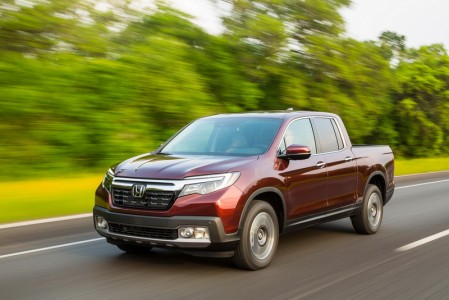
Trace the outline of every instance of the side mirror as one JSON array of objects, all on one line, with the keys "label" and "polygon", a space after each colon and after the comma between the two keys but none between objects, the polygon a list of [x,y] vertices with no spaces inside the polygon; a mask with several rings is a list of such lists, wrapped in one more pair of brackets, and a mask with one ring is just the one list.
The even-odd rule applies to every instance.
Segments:
[{"label": "side mirror", "polygon": [[311,151],[309,147],[307,146],[292,144],[287,147],[285,154],[279,155],[278,158],[290,160],[301,160],[309,158],[311,155]]}]

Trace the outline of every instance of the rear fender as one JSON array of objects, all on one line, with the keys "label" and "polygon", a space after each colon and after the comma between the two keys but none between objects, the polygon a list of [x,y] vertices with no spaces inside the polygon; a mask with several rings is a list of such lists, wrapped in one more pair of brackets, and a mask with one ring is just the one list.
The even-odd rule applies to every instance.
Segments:
[{"label": "rear fender", "polygon": [[[380,171],[375,171],[369,176],[366,182],[363,197],[362,195],[362,200],[364,196],[365,195],[368,188],[369,184],[374,184],[378,186],[382,194],[384,206],[387,201],[386,189],[387,185],[386,179],[384,173]],[[376,176],[381,177],[383,182],[380,182],[380,185],[375,183],[370,183],[373,178],[376,177]]]}]

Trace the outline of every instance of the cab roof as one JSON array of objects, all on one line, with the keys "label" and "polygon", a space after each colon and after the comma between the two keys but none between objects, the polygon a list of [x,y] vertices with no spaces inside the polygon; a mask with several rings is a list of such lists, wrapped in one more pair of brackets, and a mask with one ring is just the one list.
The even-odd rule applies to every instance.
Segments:
[{"label": "cab roof", "polygon": [[221,118],[244,117],[265,118],[270,118],[287,119],[299,117],[325,116],[330,117],[335,117],[336,115],[331,113],[314,111],[305,111],[283,110],[275,110],[271,111],[256,111],[250,112],[232,113],[228,113],[220,114],[209,116],[203,118]]}]

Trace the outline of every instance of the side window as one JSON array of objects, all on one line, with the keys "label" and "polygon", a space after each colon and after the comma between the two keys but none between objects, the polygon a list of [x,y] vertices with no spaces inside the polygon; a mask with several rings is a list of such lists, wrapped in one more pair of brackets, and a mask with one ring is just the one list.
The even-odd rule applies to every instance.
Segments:
[{"label": "side window", "polygon": [[321,150],[322,153],[337,151],[343,148],[343,141],[336,125],[334,120],[329,118],[314,118],[314,122],[317,128],[318,133],[320,142]]},{"label": "side window", "polygon": [[343,139],[340,131],[336,121],[335,119],[332,119],[332,123],[334,130],[335,134],[336,134],[338,145],[338,149],[340,150],[344,148],[345,147]]},{"label": "side window", "polygon": [[280,146],[279,153],[285,153],[285,149],[290,145],[294,144],[306,146],[310,148],[312,154],[317,154],[315,139],[313,131],[311,124],[310,119],[301,119],[296,121],[292,122],[285,132],[283,140]]}]

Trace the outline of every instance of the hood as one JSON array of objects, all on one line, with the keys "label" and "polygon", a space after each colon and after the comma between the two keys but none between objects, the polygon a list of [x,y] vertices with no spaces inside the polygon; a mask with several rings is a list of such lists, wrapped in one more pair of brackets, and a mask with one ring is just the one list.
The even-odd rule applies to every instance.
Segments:
[{"label": "hood", "polygon": [[212,174],[223,173],[233,170],[238,171],[239,167],[258,159],[258,156],[245,157],[225,156],[200,156],[158,155],[147,154],[129,159],[119,164],[115,169],[115,176],[137,178],[160,179],[166,179],[173,180],[182,179],[186,177]]}]

